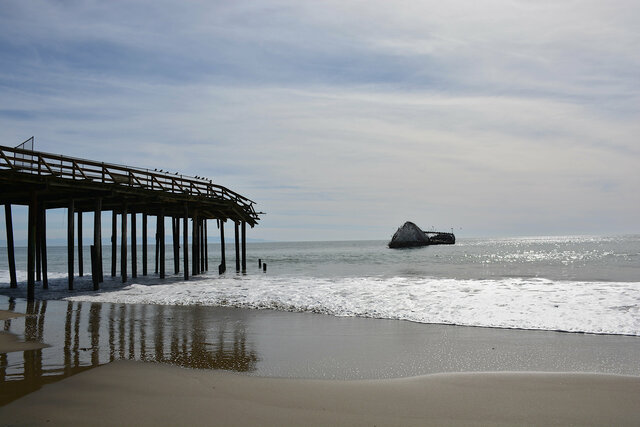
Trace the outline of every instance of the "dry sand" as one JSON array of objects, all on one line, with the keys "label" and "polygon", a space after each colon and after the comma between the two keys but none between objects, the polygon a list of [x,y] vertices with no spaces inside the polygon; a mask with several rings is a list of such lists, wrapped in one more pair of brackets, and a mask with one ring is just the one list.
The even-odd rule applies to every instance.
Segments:
[{"label": "dry sand", "polygon": [[173,366],[126,361],[118,361],[74,376],[53,384],[0,408],[0,424],[7,425],[221,425],[227,426],[268,425],[288,426],[313,425],[383,425],[387,426],[428,425],[550,425],[621,426],[640,425],[640,377],[588,374],[528,373],[475,373],[441,374],[402,379],[345,381],[263,378],[218,371],[187,369]]}]

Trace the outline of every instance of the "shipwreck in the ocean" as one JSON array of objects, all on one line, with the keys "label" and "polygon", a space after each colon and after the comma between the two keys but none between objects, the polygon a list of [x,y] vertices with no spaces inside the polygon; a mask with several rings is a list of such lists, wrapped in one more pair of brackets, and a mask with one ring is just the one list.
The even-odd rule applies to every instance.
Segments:
[{"label": "shipwreck in the ocean", "polygon": [[452,232],[424,231],[420,229],[417,225],[408,221],[396,231],[388,245],[391,248],[399,248],[414,247],[445,244],[455,244],[455,236]]}]

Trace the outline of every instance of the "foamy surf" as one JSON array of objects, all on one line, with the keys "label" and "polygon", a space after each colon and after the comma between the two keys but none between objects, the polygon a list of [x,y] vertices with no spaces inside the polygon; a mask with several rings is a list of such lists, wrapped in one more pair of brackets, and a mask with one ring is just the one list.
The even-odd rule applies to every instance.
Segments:
[{"label": "foamy surf", "polygon": [[334,279],[303,277],[296,278],[236,276],[232,278],[202,278],[196,281],[155,284],[134,283],[120,289],[68,297],[66,300],[138,304],[191,305],[219,306],[320,313],[338,316],[353,316],[404,320],[422,323],[434,323],[486,327],[532,329],[605,334],[640,335],[640,282],[569,282],[534,279],[465,280],[434,278],[338,278]]}]

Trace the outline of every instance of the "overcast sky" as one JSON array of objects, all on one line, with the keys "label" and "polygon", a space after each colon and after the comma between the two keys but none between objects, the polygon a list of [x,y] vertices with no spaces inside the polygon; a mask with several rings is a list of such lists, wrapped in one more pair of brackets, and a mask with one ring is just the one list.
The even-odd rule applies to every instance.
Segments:
[{"label": "overcast sky", "polygon": [[134,166],[154,168],[207,177],[258,202],[255,209],[266,212],[259,226],[249,232],[249,237],[273,240],[386,239],[407,219],[426,229],[453,229],[461,236],[640,233],[640,1],[625,1],[382,1],[39,1],[0,1],[0,144],[13,147],[34,134],[38,150]]}]

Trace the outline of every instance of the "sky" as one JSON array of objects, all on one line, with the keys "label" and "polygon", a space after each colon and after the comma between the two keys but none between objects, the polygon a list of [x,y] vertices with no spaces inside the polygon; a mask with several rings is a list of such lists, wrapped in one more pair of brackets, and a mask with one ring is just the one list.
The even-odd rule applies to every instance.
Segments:
[{"label": "sky", "polygon": [[[267,213],[247,237],[282,241],[388,239],[408,219],[426,230],[454,230],[457,236],[512,236],[640,233],[640,2],[635,0],[437,1],[349,1],[72,1],[0,1],[0,145],[14,146],[35,135],[35,150],[102,161],[207,177],[255,201],[257,210]],[[16,228],[23,227],[22,211],[16,210]],[[64,237],[64,219],[48,221],[60,225],[59,235]]]}]

